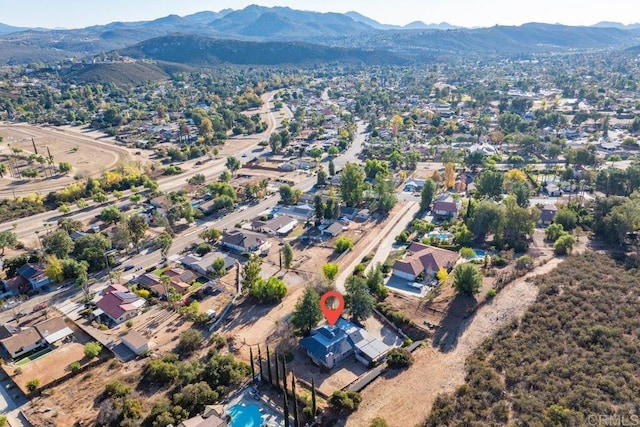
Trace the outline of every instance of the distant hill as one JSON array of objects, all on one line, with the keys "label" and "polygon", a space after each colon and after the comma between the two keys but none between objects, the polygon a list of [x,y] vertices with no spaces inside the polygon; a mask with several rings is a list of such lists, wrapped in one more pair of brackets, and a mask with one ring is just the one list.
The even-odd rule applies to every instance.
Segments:
[{"label": "distant hill", "polygon": [[405,64],[409,62],[405,57],[385,51],[334,47],[316,45],[303,42],[253,42],[234,40],[225,40],[186,35],[172,35],[145,41],[121,51],[122,54],[135,58],[144,58],[197,66],[210,66],[221,63],[253,65],[307,64],[337,62],[346,63],[383,64]]},{"label": "distant hill", "polygon": [[0,34],[5,34],[26,30],[26,28],[15,27],[1,23],[0,24]]},{"label": "distant hill", "polygon": [[606,21],[602,21],[592,25],[592,27],[601,28],[611,28],[624,29],[622,30],[629,29],[640,29],[640,23],[630,24],[626,25],[621,23],[615,22]]},{"label": "distant hill", "polygon": [[212,29],[228,37],[234,34],[241,36],[261,38],[271,38],[276,37],[280,39],[308,41],[316,40],[320,41],[329,37],[344,37],[348,35],[356,35],[372,32],[376,30],[365,23],[355,21],[347,15],[336,13],[324,13],[294,10],[287,7],[274,7],[270,8],[253,5],[241,10],[231,12],[209,24]]},{"label": "distant hill", "polygon": [[[340,13],[324,13],[296,10],[286,7],[266,7],[253,5],[240,10],[206,11],[182,17],[171,15],[150,21],[113,23],[72,30],[34,30],[14,31],[15,27],[0,26],[0,65],[56,61],[69,57],[83,58],[115,50],[122,50],[148,40],[179,34],[208,38],[263,42],[303,42],[295,47],[298,57],[292,57],[291,62],[311,60],[315,51],[321,61],[342,56],[351,60],[378,61],[380,52],[393,52],[391,62],[407,58],[420,61],[431,61],[436,56],[442,59],[452,55],[512,55],[598,49],[622,49],[640,44],[640,27],[604,22],[591,27],[578,27],[532,23],[519,26],[498,26],[476,29],[458,28],[446,23],[428,24],[417,21],[404,27],[382,24],[356,12]],[[252,61],[235,57],[229,52],[224,53],[216,47],[203,63],[216,60],[246,63]],[[253,63],[281,63],[288,61],[282,52],[275,55],[278,46],[273,44],[275,60],[260,56]],[[246,44],[240,48],[253,52]]]},{"label": "distant hill", "polygon": [[81,83],[111,83],[121,87],[134,87],[146,82],[167,80],[171,75],[159,65],[139,62],[133,63],[102,63],[74,66],[68,73],[63,76],[66,82]]}]

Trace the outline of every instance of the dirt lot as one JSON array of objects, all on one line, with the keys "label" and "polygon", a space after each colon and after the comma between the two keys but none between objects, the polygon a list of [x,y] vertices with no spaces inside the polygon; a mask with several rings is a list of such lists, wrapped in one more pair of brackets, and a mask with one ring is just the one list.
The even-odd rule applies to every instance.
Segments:
[{"label": "dirt lot", "polygon": [[[13,194],[12,189],[17,194],[24,194],[38,191],[43,193],[60,188],[73,181],[73,176],[79,173],[88,176],[96,176],[127,158],[134,160],[145,160],[144,156],[136,156],[133,151],[121,146],[116,146],[112,138],[105,138],[103,134],[79,128],[65,127],[39,127],[26,124],[14,124],[0,123],[0,135],[4,137],[4,143],[0,148],[0,156],[5,156],[12,153],[11,148],[16,147],[22,149],[22,153],[26,156],[34,153],[32,138],[35,142],[39,155],[48,156],[47,147],[51,153],[55,163],[68,162],[74,167],[70,174],[49,179],[42,178],[31,180],[16,180],[9,178],[0,179],[0,195]],[[39,168],[39,164],[35,163],[33,167]]]},{"label": "dirt lot", "polygon": [[[553,258],[548,254],[546,264],[537,267],[531,272],[503,288],[491,303],[484,305],[472,316],[464,320],[441,326],[434,338],[434,342],[439,339],[451,344],[444,348],[440,346],[427,346],[419,349],[414,353],[415,363],[411,368],[395,376],[382,376],[362,392],[363,401],[358,410],[346,420],[345,425],[350,426],[368,425],[372,419],[378,416],[385,418],[389,426],[405,427],[415,425],[426,417],[437,394],[452,391],[464,382],[465,370],[465,360],[480,343],[512,319],[521,316],[537,297],[538,289],[531,279],[536,276],[546,274],[560,264],[564,258]],[[579,253],[585,250],[585,242],[579,242],[574,251]]]},{"label": "dirt lot", "polygon": [[[68,326],[74,331],[73,341],[61,345],[50,352],[30,362],[20,365],[12,363],[1,366],[8,375],[13,376],[14,381],[23,392],[27,393],[26,383],[31,380],[36,379],[40,380],[40,385],[43,386],[51,382],[68,374],[70,371],[69,365],[77,361],[84,364],[89,362],[84,355],[84,344],[92,340],[90,336],[85,333],[71,322],[67,321]],[[19,375],[12,375],[18,366],[23,372]]]}]

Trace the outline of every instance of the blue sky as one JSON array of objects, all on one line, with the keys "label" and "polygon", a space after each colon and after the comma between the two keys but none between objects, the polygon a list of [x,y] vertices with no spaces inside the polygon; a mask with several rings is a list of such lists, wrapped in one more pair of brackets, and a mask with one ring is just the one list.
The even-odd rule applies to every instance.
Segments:
[{"label": "blue sky", "polygon": [[91,0],[0,0],[0,22],[14,26],[75,28],[118,21],[150,20],[170,14],[184,15],[205,10],[218,11],[225,8],[241,9],[250,4],[258,4],[266,6],[286,6],[297,9],[342,12],[354,10],[383,23],[401,25],[418,20],[428,23],[437,23],[445,21],[451,24],[465,26],[517,25],[528,22],[560,23],[570,25],[591,25],[600,21],[615,21],[627,24],[640,21],[637,0],[608,0],[604,2],[589,0],[549,0],[519,1],[495,0],[489,1],[467,0],[404,0],[400,1],[378,0],[263,0]]}]

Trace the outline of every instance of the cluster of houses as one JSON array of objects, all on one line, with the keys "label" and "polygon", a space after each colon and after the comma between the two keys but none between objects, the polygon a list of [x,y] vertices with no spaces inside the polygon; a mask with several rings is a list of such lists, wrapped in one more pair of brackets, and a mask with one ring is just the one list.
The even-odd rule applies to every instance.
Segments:
[{"label": "cluster of houses", "polygon": [[73,330],[70,328],[62,317],[54,317],[39,322],[32,326],[23,328],[8,323],[0,327],[0,343],[11,360],[19,359],[48,348],[54,348],[67,341],[73,339]]}]

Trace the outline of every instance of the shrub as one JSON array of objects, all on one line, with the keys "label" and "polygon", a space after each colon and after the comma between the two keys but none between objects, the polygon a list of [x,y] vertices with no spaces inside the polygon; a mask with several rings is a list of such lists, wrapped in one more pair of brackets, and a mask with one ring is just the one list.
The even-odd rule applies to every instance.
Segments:
[{"label": "shrub", "polygon": [[15,368],[13,372],[15,376],[21,375],[22,373],[22,368],[20,367],[16,367],[18,368]]},{"label": "shrub", "polygon": [[555,223],[550,225],[545,229],[545,239],[549,241],[555,242],[561,235],[565,234],[564,226],[559,223]]},{"label": "shrub", "polygon": [[488,299],[490,299],[494,298],[497,294],[497,290],[494,288],[492,288],[488,290],[486,295]]},{"label": "shrub", "polygon": [[396,236],[395,240],[397,244],[406,244],[410,235],[410,234],[407,230],[403,230],[400,234]]},{"label": "shrub", "polygon": [[528,271],[532,269],[534,265],[533,260],[530,256],[526,255],[525,255],[516,259],[515,264],[516,269],[521,270]]},{"label": "shrub", "polygon": [[175,363],[157,359],[159,360],[152,360],[148,362],[144,369],[144,376],[146,380],[150,382],[164,385],[172,383],[179,377],[180,373],[178,368]]},{"label": "shrub", "polygon": [[32,392],[36,390],[40,385],[40,380],[38,379],[32,379],[27,382],[26,386],[28,390],[28,391]]},{"label": "shrub", "polygon": [[572,235],[564,234],[557,239],[554,244],[554,250],[556,254],[561,255],[569,253],[573,248],[574,243],[575,245],[575,239]]},{"label": "shrub", "polygon": [[497,255],[493,255],[491,259],[492,266],[501,267],[507,266],[509,262],[507,258]]},{"label": "shrub", "polygon": [[339,390],[337,390],[329,397],[328,402],[331,407],[340,412],[342,411],[349,412],[356,411],[362,399],[359,393],[353,392],[346,392]]},{"label": "shrub", "polygon": [[377,417],[373,419],[370,424],[369,427],[388,427],[386,420],[380,417]]},{"label": "shrub", "polygon": [[7,424],[7,416],[5,415],[0,415],[0,427],[5,427]]},{"label": "shrub", "polygon": [[127,328],[131,328],[133,326],[133,322],[132,320],[128,320],[125,324],[125,325]]},{"label": "shrub", "polygon": [[360,263],[355,266],[353,273],[353,275],[359,276],[363,276],[366,269],[366,267],[364,264]]},{"label": "shrub", "polygon": [[460,251],[461,258],[462,257],[466,259],[471,259],[476,258],[476,254],[474,250],[471,248],[467,247],[463,247]]},{"label": "shrub", "polygon": [[223,348],[227,345],[227,340],[223,335],[219,334],[216,333],[211,336],[210,341],[211,345],[216,349],[219,350]]},{"label": "shrub", "polygon": [[112,381],[105,386],[105,394],[110,397],[125,397],[131,393],[131,388],[119,381]]},{"label": "shrub", "polygon": [[407,347],[413,344],[413,340],[409,338],[407,338],[403,340],[403,344],[402,345],[403,347]]},{"label": "shrub", "polygon": [[413,357],[409,351],[404,348],[393,348],[388,354],[387,359],[387,363],[390,368],[397,369],[405,368],[411,366],[413,363]]},{"label": "shrub", "polygon": [[90,342],[85,344],[84,349],[85,356],[89,358],[94,358],[98,356],[100,354],[102,347],[99,343],[94,341],[95,342]]},{"label": "shrub", "polygon": [[178,353],[182,355],[189,355],[199,348],[202,344],[203,340],[202,334],[198,331],[194,329],[189,329],[180,334],[179,342],[177,348]]},{"label": "shrub", "polygon": [[81,369],[81,365],[80,362],[77,361],[70,364],[70,368],[71,372],[76,373]]},{"label": "shrub", "polygon": [[338,238],[336,241],[335,247],[335,251],[338,253],[342,253],[353,248],[353,243],[351,239],[343,236],[343,237]]},{"label": "shrub", "polygon": [[208,243],[201,243],[196,247],[195,251],[199,256],[203,256],[212,251],[212,246]]}]

